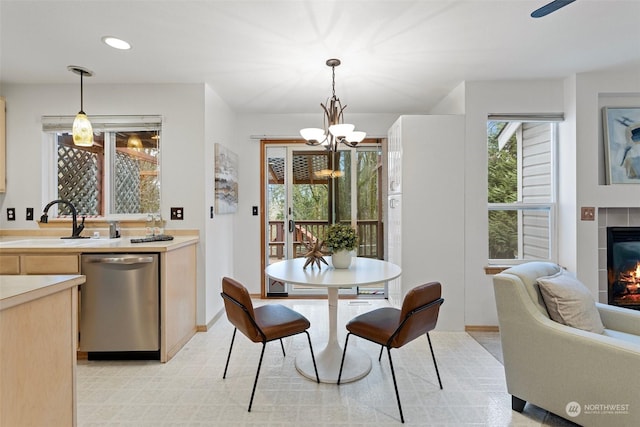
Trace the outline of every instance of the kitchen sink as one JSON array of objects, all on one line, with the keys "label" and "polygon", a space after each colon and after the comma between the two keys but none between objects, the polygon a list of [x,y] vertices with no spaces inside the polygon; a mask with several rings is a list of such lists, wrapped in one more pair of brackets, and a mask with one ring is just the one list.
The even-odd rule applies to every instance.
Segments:
[{"label": "kitchen sink", "polygon": [[82,247],[91,246],[100,243],[107,239],[72,239],[50,238],[37,238],[35,239],[26,239],[0,242],[0,248],[53,248]]}]

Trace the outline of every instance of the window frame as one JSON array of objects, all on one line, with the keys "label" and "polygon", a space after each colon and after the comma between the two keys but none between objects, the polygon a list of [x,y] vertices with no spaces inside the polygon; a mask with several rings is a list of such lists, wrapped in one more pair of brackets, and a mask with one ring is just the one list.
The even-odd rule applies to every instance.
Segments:
[{"label": "window frame", "polygon": [[[522,146],[517,146],[518,188],[518,201],[511,203],[487,203],[487,216],[493,211],[517,211],[521,216],[524,211],[548,211],[549,242],[548,253],[549,259],[535,259],[540,261],[557,262],[558,246],[557,219],[558,165],[559,123],[565,119],[562,113],[553,113],[549,114],[489,114],[486,122],[518,122],[525,123],[542,122],[551,124],[551,131],[549,152],[550,156],[550,202],[523,202],[521,193],[522,187]],[[535,258],[516,258],[512,259],[488,258],[489,265],[516,265],[530,261]],[[522,254],[523,241],[522,222],[518,220],[518,253]],[[487,221],[487,251],[489,248],[489,225]],[[489,188],[487,183],[487,193]]]},{"label": "window frame", "polygon": [[[137,221],[144,220],[148,213],[117,214],[112,212],[113,206],[112,180],[114,163],[113,154],[116,142],[115,132],[128,132],[157,131],[160,136],[162,132],[162,116],[156,115],[104,115],[90,117],[94,132],[101,132],[105,134],[104,141],[103,172],[103,189],[102,212],[90,218],[105,220],[116,220],[121,221],[132,220]],[[42,205],[44,206],[50,201],[58,198],[58,181],[57,176],[58,168],[57,139],[59,133],[71,133],[74,116],[42,116],[42,154]],[[159,145],[158,152],[158,178],[161,189],[162,178],[161,155],[162,151]],[[66,216],[58,216],[58,205],[53,205],[49,212],[51,218],[66,218]],[[160,189],[158,204],[162,207],[162,193]]]}]

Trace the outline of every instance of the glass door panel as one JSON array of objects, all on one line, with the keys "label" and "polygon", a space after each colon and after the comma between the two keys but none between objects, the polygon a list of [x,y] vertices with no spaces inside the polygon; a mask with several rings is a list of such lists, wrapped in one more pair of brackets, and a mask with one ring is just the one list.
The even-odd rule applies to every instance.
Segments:
[{"label": "glass door panel", "polygon": [[[266,233],[265,239],[266,243],[266,265],[289,258],[288,249],[290,245],[287,229],[288,223],[288,201],[286,184],[286,168],[287,150],[283,147],[267,146],[266,151],[265,181],[266,185],[265,207]],[[271,296],[286,295],[287,290],[285,284],[266,277],[267,295]]]},{"label": "glass door panel", "polygon": [[[267,186],[265,193],[266,231],[266,265],[288,259],[305,256],[308,246],[319,240],[324,240],[329,225],[336,222],[345,222],[357,228],[360,237],[358,256],[363,256],[382,259],[382,244],[378,241],[382,235],[380,184],[380,155],[376,147],[352,149],[331,153],[320,147],[316,148],[295,144],[266,147],[265,181]],[[271,296],[326,294],[324,289],[276,282],[267,277],[267,294]],[[360,292],[379,295],[384,295],[384,285]],[[340,289],[340,294],[357,294],[358,288]]]}]

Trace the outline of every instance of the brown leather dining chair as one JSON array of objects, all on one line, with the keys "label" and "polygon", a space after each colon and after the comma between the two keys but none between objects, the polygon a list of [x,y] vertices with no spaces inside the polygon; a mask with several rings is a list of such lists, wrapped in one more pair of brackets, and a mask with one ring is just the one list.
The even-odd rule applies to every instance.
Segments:
[{"label": "brown leather dining chair", "polygon": [[267,342],[279,340],[284,356],[286,356],[282,338],[302,333],[306,334],[309,343],[317,381],[320,382],[310,337],[307,330],[310,326],[309,320],[299,313],[281,304],[268,304],[254,308],[248,291],[241,283],[231,278],[226,277],[222,278],[222,291],[221,295],[224,300],[226,314],[228,319],[234,326],[234,330],[224,372],[222,379],[226,378],[227,371],[237,330],[241,331],[252,342],[261,342],[263,345],[250,399],[248,410],[250,413],[265,349]]},{"label": "brown leather dining chair", "polygon": [[408,292],[403,301],[402,308],[384,307],[365,313],[354,318],[346,325],[348,331],[345,342],[337,384],[340,383],[349,337],[352,334],[381,345],[379,360],[381,360],[383,349],[387,349],[401,421],[404,424],[404,419],[391,354],[391,348],[399,348],[419,337],[426,334],[435,368],[440,388],[443,389],[429,334],[436,326],[440,307],[444,300],[441,296],[441,284],[437,282],[431,282],[414,288]]}]

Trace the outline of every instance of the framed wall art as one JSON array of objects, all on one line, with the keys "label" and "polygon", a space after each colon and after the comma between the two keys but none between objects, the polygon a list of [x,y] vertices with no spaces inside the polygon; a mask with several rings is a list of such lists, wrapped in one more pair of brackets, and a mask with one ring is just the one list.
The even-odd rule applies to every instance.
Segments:
[{"label": "framed wall art", "polygon": [[603,107],[603,119],[605,151],[605,161],[607,184],[622,184],[633,183],[640,184],[640,107],[623,107],[619,108],[609,107]]},{"label": "framed wall art", "polygon": [[215,171],[214,175],[215,181],[215,210],[216,214],[221,214],[236,213],[238,202],[238,156],[233,152],[221,144],[215,143]]}]

